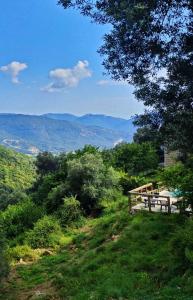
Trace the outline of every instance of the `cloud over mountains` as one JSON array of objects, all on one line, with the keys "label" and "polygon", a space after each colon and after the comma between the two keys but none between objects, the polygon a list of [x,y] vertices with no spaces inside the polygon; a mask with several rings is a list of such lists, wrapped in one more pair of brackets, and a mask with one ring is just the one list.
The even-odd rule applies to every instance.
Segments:
[{"label": "cloud over mountains", "polygon": [[88,61],[84,60],[85,61],[78,61],[78,63],[72,68],[59,68],[52,70],[49,72],[49,76],[52,81],[51,83],[41,89],[42,91],[51,92],[59,91],[67,87],[76,87],[82,79],[91,77],[92,73],[90,69],[89,70],[89,65]]}]

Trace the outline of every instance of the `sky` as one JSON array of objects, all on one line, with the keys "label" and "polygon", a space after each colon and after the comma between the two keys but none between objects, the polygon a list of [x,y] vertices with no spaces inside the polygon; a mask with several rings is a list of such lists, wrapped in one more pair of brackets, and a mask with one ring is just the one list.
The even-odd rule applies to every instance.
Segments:
[{"label": "sky", "polygon": [[71,10],[65,10],[60,6],[57,5],[57,0],[21,0],[17,1],[9,0],[1,0],[0,23],[0,113],[9,113],[40,114],[49,112],[58,113],[70,113],[78,115],[82,115],[88,113],[112,115],[113,116],[127,118],[137,113],[142,113],[144,109],[142,103],[139,103],[133,96],[133,88],[123,82],[118,83],[112,81],[107,75],[103,75],[105,71],[102,65],[102,59],[96,50],[102,45],[104,34],[110,30],[109,26],[102,26],[91,23],[89,19],[80,15],[77,11]]}]

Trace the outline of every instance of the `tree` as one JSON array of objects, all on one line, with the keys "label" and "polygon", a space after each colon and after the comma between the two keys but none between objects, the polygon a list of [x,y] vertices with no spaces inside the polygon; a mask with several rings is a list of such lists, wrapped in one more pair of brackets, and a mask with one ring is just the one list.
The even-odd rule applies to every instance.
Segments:
[{"label": "tree", "polygon": [[80,207],[80,202],[74,197],[65,197],[67,198],[63,198],[63,204],[58,210],[56,214],[60,221],[60,224],[64,227],[74,224],[81,220],[82,215]]},{"label": "tree", "polygon": [[0,190],[1,198],[0,207],[0,211],[3,210],[5,210],[9,205],[13,205],[18,203],[21,202],[22,202],[29,198],[28,197],[24,192],[18,191],[16,190],[12,192],[10,190],[9,192],[7,191],[1,192],[1,190]]},{"label": "tree", "polygon": [[141,125],[143,127],[139,127],[134,135],[133,139],[135,143],[140,144],[144,144],[142,143],[148,142],[152,144],[152,146],[154,146],[159,157],[159,160],[162,164],[164,160],[164,148],[163,146],[165,142],[164,139],[163,135],[161,135],[158,122],[155,122],[155,118],[157,118],[157,113],[155,117],[152,112],[150,116],[146,114],[136,118],[135,121],[136,125],[140,126]]},{"label": "tree", "polygon": [[6,238],[11,239],[17,237],[21,234],[23,234],[25,230],[33,227],[34,222],[36,222],[42,215],[42,209],[36,206],[30,199],[27,199],[23,201],[23,202],[8,206],[8,208],[4,211],[0,213],[0,226],[2,223],[2,227]]},{"label": "tree", "polygon": [[95,22],[103,24],[108,23],[112,24],[112,29],[110,33],[106,34],[104,38],[104,44],[99,51],[104,57],[104,65],[108,73],[116,80],[123,80],[127,81],[135,86],[135,93],[136,97],[153,110],[147,111],[145,115],[146,119],[145,124],[143,117],[140,121],[140,125],[147,126],[147,119],[150,120],[149,126],[151,130],[153,125],[150,119],[155,117],[156,111],[156,122],[158,125],[158,131],[164,143],[174,149],[178,148],[187,152],[193,152],[193,138],[192,134],[193,126],[193,16],[193,0],[148,0],[144,1],[138,0],[111,0],[107,1],[103,0],[97,0],[93,1],[87,0],[60,0],[59,3],[65,8],[71,7],[79,9],[83,15],[90,16]]},{"label": "tree", "polygon": [[65,197],[67,193],[67,189],[64,183],[60,183],[62,184],[59,184],[55,187],[51,189],[52,190],[48,193],[47,200],[45,197],[45,206],[48,213],[52,213],[56,211],[63,203]]},{"label": "tree", "polygon": [[118,183],[119,179],[115,171],[111,168],[106,167],[104,164],[100,154],[94,154],[86,153],[79,158],[74,159],[68,162],[68,174],[67,179],[68,191],[71,195],[75,196],[80,203],[82,208],[87,215],[91,213],[100,206],[99,203],[100,199],[105,196],[109,189],[118,188]]},{"label": "tree", "polygon": [[179,161],[176,165],[166,168],[168,169],[164,169],[160,175],[160,179],[166,187],[175,191],[177,195],[178,196],[183,198],[183,203],[184,201],[185,206],[191,205],[192,211],[193,209],[193,157],[189,157],[186,161],[185,165],[180,162]]},{"label": "tree", "polygon": [[138,175],[141,173],[146,173],[153,170],[157,168],[158,164],[158,157],[156,151],[156,150],[152,145],[151,143],[147,143],[139,144],[132,143],[132,144],[123,143],[118,145],[113,149],[114,164],[112,165],[116,168],[118,168],[131,175]]},{"label": "tree", "polygon": [[35,163],[37,168],[37,172],[41,175],[43,175],[49,172],[54,172],[58,167],[58,163],[57,159],[52,153],[48,152],[42,152],[37,155],[36,163]]}]

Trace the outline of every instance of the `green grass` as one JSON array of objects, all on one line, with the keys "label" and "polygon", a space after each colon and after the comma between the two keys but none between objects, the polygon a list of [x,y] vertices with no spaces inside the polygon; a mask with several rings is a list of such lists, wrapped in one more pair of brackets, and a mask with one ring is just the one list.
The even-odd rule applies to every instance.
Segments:
[{"label": "green grass", "polygon": [[51,282],[54,291],[48,299],[103,300],[125,299],[134,300],[156,300],[160,299],[167,300],[173,299],[178,300],[189,300],[193,299],[193,267],[190,265],[185,265],[177,251],[173,247],[172,241],[179,230],[184,227],[186,223],[183,217],[173,215],[169,216],[162,214],[153,214],[143,213],[132,216],[128,215],[126,207],[122,207],[122,209],[117,211],[113,209],[103,216],[94,220],[88,220],[84,227],[73,231],[73,238],[71,243],[62,248],[59,253],[53,256],[45,257],[35,263],[30,265],[17,267],[17,279],[12,279],[3,291],[4,295],[0,299],[7,300],[28,299],[21,296],[24,291],[29,291],[46,283]]}]

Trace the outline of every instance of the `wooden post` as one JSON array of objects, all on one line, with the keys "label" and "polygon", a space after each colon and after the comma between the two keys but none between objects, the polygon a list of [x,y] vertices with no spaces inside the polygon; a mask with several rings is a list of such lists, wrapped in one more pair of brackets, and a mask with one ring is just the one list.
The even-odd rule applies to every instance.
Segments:
[{"label": "wooden post", "polygon": [[152,197],[148,196],[148,202],[149,212],[151,212],[151,198]]},{"label": "wooden post", "polygon": [[129,213],[131,213],[132,207],[131,195],[129,192],[128,197],[128,201]]},{"label": "wooden post", "polygon": [[168,204],[168,214],[171,214],[171,204],[170,197],[167,198]]}]

